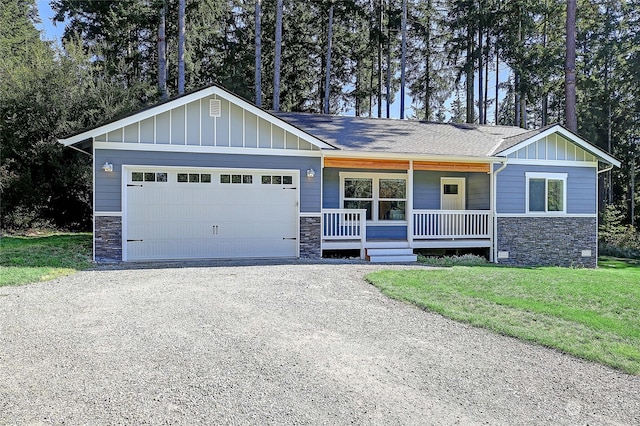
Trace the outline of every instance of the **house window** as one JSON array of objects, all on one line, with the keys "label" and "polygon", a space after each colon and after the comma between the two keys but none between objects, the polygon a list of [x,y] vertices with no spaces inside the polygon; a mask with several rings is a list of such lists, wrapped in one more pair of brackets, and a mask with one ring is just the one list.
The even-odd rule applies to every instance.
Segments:
[{"label": "house window", "polygon": [[386,174],[382,175],[360,174],[355,174],[341,174],[342,182],[342,207],[348,209],[366,209],[366,219],[370,221],[406,221],[406,176],[397,174]]},{"label": "house window", "polygon": [[566,186],[567,174],[557,173],[526,173],[527,185],[527,213],[566,213]]}]

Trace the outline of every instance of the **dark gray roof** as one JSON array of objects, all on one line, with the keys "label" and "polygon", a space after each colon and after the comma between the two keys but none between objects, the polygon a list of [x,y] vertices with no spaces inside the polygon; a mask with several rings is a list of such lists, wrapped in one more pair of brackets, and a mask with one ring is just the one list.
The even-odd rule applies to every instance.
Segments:
[{"label": "dark gray roof", "polygon": [[492,155],[504,139],[530,132],[518,127],[439,123],[406,120],[352,117],[297,113],[276,113],[275,115],[287,122],[316,137],[343,150],[377,152],[386,152],[429,155],[486,157]]},{"label": "dark gray roof", "polygon": [[552,124],[541,128],[529,131],[513,136],[505,138],[500,145],[496,147],[492,153],[494,155],[498,154],[524,141],[544,132],[552,127],[557,126],[557,124]]}]

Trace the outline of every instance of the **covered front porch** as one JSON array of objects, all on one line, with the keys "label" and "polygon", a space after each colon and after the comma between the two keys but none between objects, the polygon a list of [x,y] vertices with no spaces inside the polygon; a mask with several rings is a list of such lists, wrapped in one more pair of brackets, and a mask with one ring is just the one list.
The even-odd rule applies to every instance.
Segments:
[{"label": "covered front porch", "polygon": [[324,160],[323,177],[323,206],[321,214],[321,248],[323,252],[330,250],[359,250],[361,258],[374,258],[370,253],[384,250],[404,250],[404,254],[413,254],[414,249],[438,249],[489,248],[493,246],[494,233],[493,170],[491,161],[435,161],[341,158]]},{"label": "covered front porch", "polygon": [[491,211],[483,210],[414,210],[410,215],[406,230],[406,238],[381,238],[367,235],[367,209],[322,209],[322,250],[348,250],[359,249],[362,258],[366,258],[366,250],[376,248],[409,248],[413,249],[426,248],[442,249],[491,247],[493,235],[493,216]]}]

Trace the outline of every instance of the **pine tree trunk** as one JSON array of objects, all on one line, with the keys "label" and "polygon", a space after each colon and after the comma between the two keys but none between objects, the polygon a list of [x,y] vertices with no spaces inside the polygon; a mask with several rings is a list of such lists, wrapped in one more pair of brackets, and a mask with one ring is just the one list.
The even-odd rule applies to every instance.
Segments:
[{"label": "pine tree trunk", "polygon": [[473,58],[474,54],[473,48],[474,42],[474,38],[471,27],[468,27],[467,36],[467,45],[466,68],[466,123],[472,123],[475,121],[474,79],[474,62]]},{"label": "pine tree trunk", "polygon": [[255,103],[258,107],[262,107],[262,99],[261,76],[261,0],[256,0],[255,7]]},{"label": "pine tree trunk", "polygon": [[386,94],[385,98],[386,102],[386,118],[390,118],[391,80],[391,37],[390,20],[391,18],[390,3],[388,3],[389,8],[387,11],[387,33],[386,56]]},{"label": "pine tree trunk", "polygon": [[167,86],[167,74],[166,51],[166,3],[163,2],[163,5],[160,12],[160,18],[158,28],[158,37],[157,41],[158,57],[158,86],[162,99],[166,99],[168,97]]},{"label": "pine tree trunk", "polygon": [[514,80],[514,125],[516,126],[520,126],[521,118],[521,113],[520,106],[521,108],[520,97],[520,78],[519,73],[516,69]]},{"label": "pine tree trunk", "polygon": [[383,45],[382,41],[383,21],[383,0],[380,0],[379,4],[378,17],[379,32],[378,33],[378,58],[377,56],[378,67],[377,71],[378,75],[378,79],[377,81],[378,85],[377,110],[377,114],[378,118],[382,118],[382,51]]},{"label": "pine tree trunk", "polygon": [[[428,121],[431,119],[432,112],[430,107],[431,95],[431,81],[430,77],[431,71],[430,67],[431,59],[431,16],[429,15],[427,19],[426,40],[425,39],[426,47],[425,79],[425,120]],[[428,0],[427,9],[429,14],[431,12],[431,0]]]},{"label": "pine tree trunk", "polygon": [[495,96],[495,125],[498,125],[499,117],[499,74],[500,70],[499,63],[499,46],[497,38],[496,41],[496,61]]},{"label": "pine tree trunk", "polygon": [[184,93],[185,89],[185,6],[186,0],[179,0],[178,15],[178,94],[180,95]]},{"label": "pine tree trunk", "polygon": [[405,87],[406,81],[405,81],[406,51],[407,11],[407,0],[402,0],[402,7],[401,38],[402,36],[401,45],[401,81],[400,104],[400,119],[404,119],[405,99]]},{"label": "pine tree trunk", "polygon": [[479,113],[478,120],[479,124],[483,124],[484,110],[484,105],[483,96],[484,90],[483,83],[484,85],[483,68],[483,33],[482,26],[483,25],[479,24],[478,29],[478,90],[478,105]]},{"label": "pine tree trunk", "polygon": [[487,34],[487,44],[486,51],[487,55],[485,63],[485,75],[484,98],[484,106],[483,110],[484,110],[483,124],[487,124],[488,106],[488,100],[489,78],[489,50],[488,45],[489,41],[489,37]]},{"label": "pine tree trunk", "polygon": [[[543,127],[547,125],[548,121],[548,110],[549,94],[546,88],[544,90],[542,104],[542,123],[541,123]],[[543,30],[543,47],[545,51],[547,47],[547,41],[548,13],[547,15],[548,7],[548,2],[549,1],[545,0],[545,5],[544,3],[545,8]]]},{"label": "pine tree trunk", "polygon": [[283,0],[277,0],[276,13],[275,43],[274,69],[273,96],[273,110],[277,113],[280,109],[280,80],[281,58],[282,32],[283,6]]},{"label": "pine tree trunk", "polygon": [[331,68],[332,39],[333,29],[333,21],[334,7],[333,2],[329,9],[328,35],[327,36],[327,50],[325,72],[325,85],[324,108],[324,114],[329,114],[330,94]]},{"label": "pine tree trunk", "polygon": [[565,117],[567,129],[577,133],[576,97],[576,70],[575,66],[576,52],[576,0],[567,0],[566,35],[566,51],[565,74]]}]

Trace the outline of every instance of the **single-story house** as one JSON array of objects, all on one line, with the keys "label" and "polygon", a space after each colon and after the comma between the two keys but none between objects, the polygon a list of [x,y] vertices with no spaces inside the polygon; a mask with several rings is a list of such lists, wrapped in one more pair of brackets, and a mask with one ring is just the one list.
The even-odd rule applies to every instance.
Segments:
[{"label": "single-story house", "polygon": [[60,139],[61,144],[92,153],[94,174],[94,260],[137,261],[186,259],[275,258],[319,257],[327,250],[355,249],[373,261],[414,261],[416,249],[486,248],[493,262],[515,265],[581,265],[595,268],[597,257],[597,213],[598,173],[621,165],[614,157],[557,124],[531,131],[515,127],[438,123],[294,113],[269,113],[215,84],[167,101],[128,116]]}]

